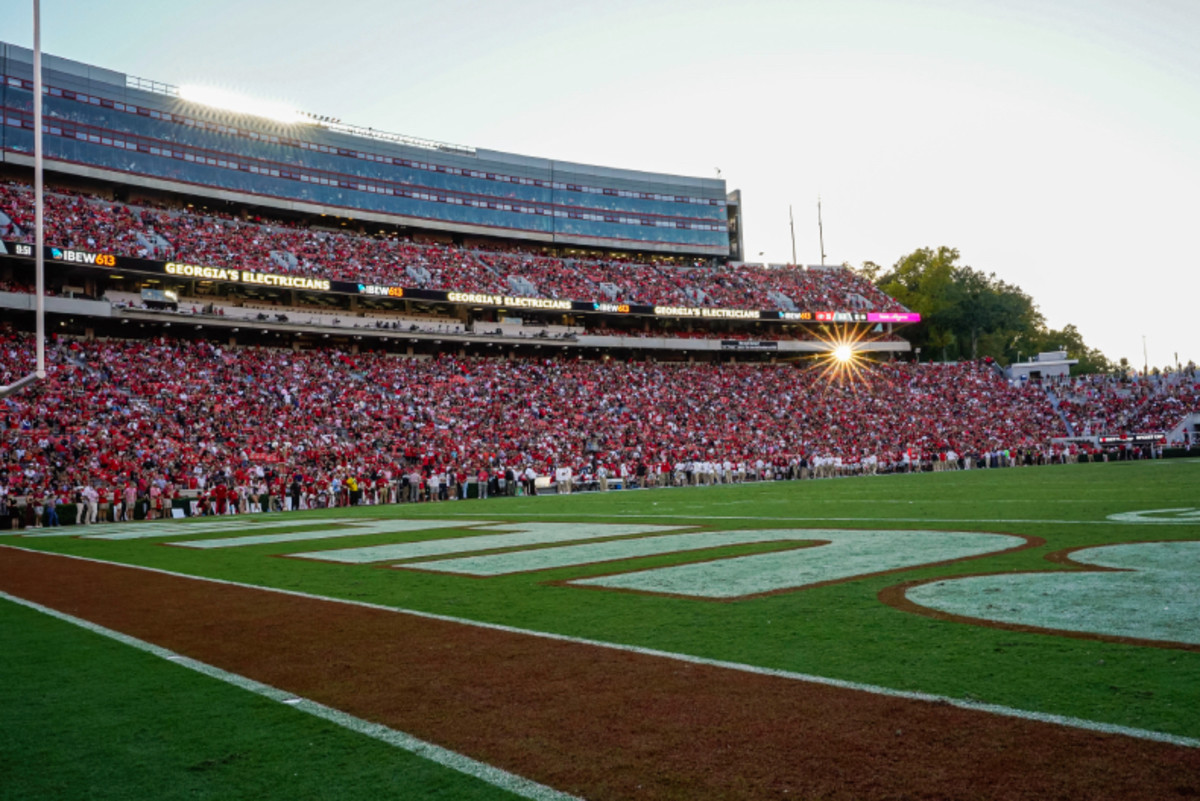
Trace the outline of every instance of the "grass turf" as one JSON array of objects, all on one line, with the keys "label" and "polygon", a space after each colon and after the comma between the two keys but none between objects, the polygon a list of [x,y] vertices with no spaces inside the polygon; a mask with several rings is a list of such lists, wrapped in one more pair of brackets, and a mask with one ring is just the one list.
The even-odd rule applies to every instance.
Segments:
[{"label": "grass turf", "polygon": [[[834,584],[727,603],[602,591],[557,585],[555,581],[613,572],[611,563],[482,579],[282,558],[287,553],[470,534],[467,530],[445,530],[199,551],[163,545],[186,538],[186,521],[177,536],[144,540],[109,541],[72,538],[6,539],[10,544],[546,631],[972,700],[1200,738],[1200,652],[999,629],[914,615],[882,604],[877,597],[882,589],[906,581],[982,573],[1067,570],[1044,557],[1064,549],[1125,542],[1200,539],[1200,524],[1114,524],[1107,515],[1188,506],[1198,501],[1200,460],[1173,460],[713,487],[378,507],[298,513],[286,519],[313,523],[327,517],[422,517],[501,521],[628,522],[699,525],[714,529],[806,527],[971,530],[1011,533],[1043,538],[1046,544],[1021,551],[858,578]],[[692,560],[696,555],[665,555],[639,559],[626,565],[640,568]],[[756,546],[729,550],[730,554],[764,550]],[[7,676],[4,683],[20,685],[27,678]]]},{"label": "grass turf", "polygon": [[0,778],[0,799],[359,799],[406,798],[501,800],[520,797],[414,755],[20,605],[0,599],[0,631],[4,632],[0,658]]}]

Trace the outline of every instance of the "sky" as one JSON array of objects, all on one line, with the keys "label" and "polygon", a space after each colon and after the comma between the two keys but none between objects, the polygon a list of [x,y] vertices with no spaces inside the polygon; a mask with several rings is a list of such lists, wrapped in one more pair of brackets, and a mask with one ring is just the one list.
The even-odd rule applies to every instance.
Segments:
[{"label": "sky", "polygon": [[[917,248],[956,247],[962,263],[1020,287],[1035,300],[1052,329],[1075,324],[1087,344],[1136,367],[1200,361],[1200,278],[1195,233],[1200,227],[1200,6],[1196,0],[740,0],[506,0],[344,0],[336,5],[308,0],[107,0],[102,3],[42,0],[40,41],[45,52],[165,83],[214,85],[359,125],[445,142],[575,162],[694,176],[720,176],[741,193],[747,260],[792,262],[791,209],[798,262],[820,263],[816,205],[821,202],[826,262],[890,266]],[[32,46],[32,0],[0,0],[1,40]]]}]

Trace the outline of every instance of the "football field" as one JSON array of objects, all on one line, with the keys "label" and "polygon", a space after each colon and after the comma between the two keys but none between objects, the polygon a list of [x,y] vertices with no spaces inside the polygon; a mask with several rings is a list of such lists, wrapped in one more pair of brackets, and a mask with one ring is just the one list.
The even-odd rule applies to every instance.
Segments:
[{"label": "football field", "polygon": [[0,537],[0,709],[0,798],[671,798],[1114,797],[1185,797],[1200,792],[1200,458],[434,503],[42,530]]}]

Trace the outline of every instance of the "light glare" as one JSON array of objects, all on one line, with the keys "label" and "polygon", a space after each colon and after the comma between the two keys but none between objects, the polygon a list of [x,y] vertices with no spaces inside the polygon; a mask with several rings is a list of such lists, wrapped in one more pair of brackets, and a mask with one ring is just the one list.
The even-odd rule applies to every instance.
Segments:
[{"label": "light glare", "polygon": [[285,124],[295,124],[305,121],[306,117],[300,112],[283,103],[252,98],[219,88],[199,85],[189,85],[179,87],[179,97],[186,101],[235,113],[260,117]]},{"label": "light glare", "polygon": [[858,382],[866,382],[871,371],[870,362],[863,357],[861,345],[868,339],[868,333],[857,328],[848,328],[825,335],[818,333],[817,338],[827,347],[815,356],[813,367],[819,371],[819,376],[828,384],[847,384],[853,390]]}]

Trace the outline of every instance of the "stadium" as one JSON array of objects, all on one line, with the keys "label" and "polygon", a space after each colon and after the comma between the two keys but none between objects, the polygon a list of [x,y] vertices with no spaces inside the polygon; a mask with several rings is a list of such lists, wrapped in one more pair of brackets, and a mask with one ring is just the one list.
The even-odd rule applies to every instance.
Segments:
[{"label": "stadium", "polygon": [[[17,797],[328,797],[503,798],[1184,798],[1200,793],[1200,655],[1196,500],[1200,386],[1192,371],[1129,380],[1068,374],[1069,353],[1044,352],[1018,376],[991,360],[923,363],[904,335],[921,317],[845,266],[748,263],[738,193],[720,180],[557,161],[382,132],[314,114],[279,119],[179,87],[53,56],[42,56],[43,239],[38,251],[33,52],[0,42],[0,344],[1,590],[7,632],[4,707],[14,712],[0,763]],[[44,305],[44,379],[27,381],[38,368],[38,305]]]}]

